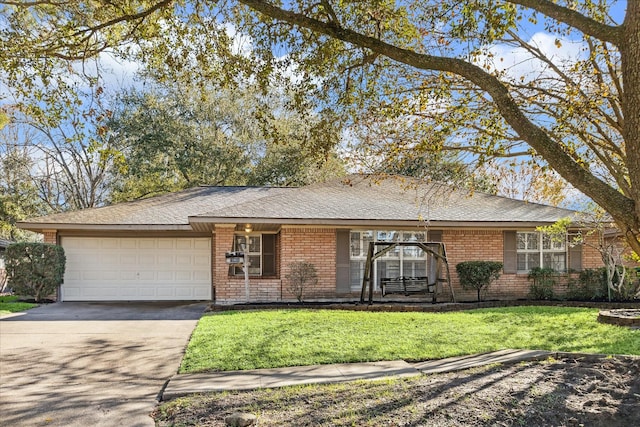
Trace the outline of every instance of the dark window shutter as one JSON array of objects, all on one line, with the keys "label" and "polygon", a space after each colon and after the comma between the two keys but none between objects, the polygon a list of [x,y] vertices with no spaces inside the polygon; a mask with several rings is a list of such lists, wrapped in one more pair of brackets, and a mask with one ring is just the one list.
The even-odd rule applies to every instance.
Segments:
[{"label": "dark window shutter", "polygon": [[348,293],[351,291],[350,282],[350,230],[342,230],[337,230],[336,243],[336,293]]},{"label": "dark window shutter", "polygon": [[430,230],[429,229],[427,238],[429,242],[442,242],[442,230]]},{"label": "dark window shutter", "polygon": [[578,244],[569,248],[569,269],[576,271],[583,271],[582,256],[582,244]]},{"label": "dark window shutter", "polygon": [[504,257],[503,268],[504,273],[517,273],[517,253],[516,249],[517,237],[517,232],[513,231],[504,231],[503,235],[503,239],[504,243],[503,246],[504,250],[503,257]]},{"label": "dark window shutter", "polygon": [[272,234],[262,234],[262,276],[276,276],[276,235]]}]

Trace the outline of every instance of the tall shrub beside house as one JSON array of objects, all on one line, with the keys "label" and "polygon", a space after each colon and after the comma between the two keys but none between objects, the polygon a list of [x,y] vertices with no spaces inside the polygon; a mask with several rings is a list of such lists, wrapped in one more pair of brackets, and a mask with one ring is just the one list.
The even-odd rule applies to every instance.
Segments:
[{"label": "tall shrub beside house", "polygon": [[293,262],[289,264],[289,272],[286,277],[289,292],[293,294],[299,302],[303,302],[305,292],[313,288],[317,285],[318,281],[317,271],[315,267],[312,263],[305,261],[299,261],[297,262]]},{"label": "tall shrub beside house", "polygon": [[65,271],[66,259],[63,248],[57,245],[29,242],[12,244],[5,250],[5,262],[9,286],[16,294],[33,297],[37,303],[55,292],[56,288],[62,283]]},{"label": "tall shrub beside house", "polygon": [[529,297],[535,300],[551,300],[554,296],[554,288],[556,284],[556,274],[553,269],[549,268],[533,267],[529,273],[528,278],[531,282]]},{"label": "tall shrub beside house", "polygon": [[503,266],[502,262],[488,261],[467,261],[456,264],[456,270],[461,284],[464,289],[473,289],[477,291],[477,295],[478,301],[481,301],[481,291],[489,286],[494,281],[498,279]]}]

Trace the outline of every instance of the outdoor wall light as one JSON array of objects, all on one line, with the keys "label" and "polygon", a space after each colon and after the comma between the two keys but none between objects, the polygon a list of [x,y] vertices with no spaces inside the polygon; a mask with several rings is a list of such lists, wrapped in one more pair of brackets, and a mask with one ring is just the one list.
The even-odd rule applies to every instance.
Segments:
[{"label": "outdoor wall light", "polygon": [[252,225],[250,224],[245,224],[245,232],[248,233],[252,232]]}]

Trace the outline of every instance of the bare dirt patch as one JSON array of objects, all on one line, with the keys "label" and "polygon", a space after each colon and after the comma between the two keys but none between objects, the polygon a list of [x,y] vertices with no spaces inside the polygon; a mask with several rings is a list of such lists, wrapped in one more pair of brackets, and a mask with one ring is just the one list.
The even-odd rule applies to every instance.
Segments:
[{"label": "bare dirt patch", "polygon": [[551,359],[540,362],[529,362],[512,365],[496,365],[445,374],[429,375],[406,379],[355,382],[329,385],[295,387],[227,393],[214,393],[190,396],[173,400],[162,405],[153,414],[159,426],[195,425],[200,426],[224,426],[224,417],[236,411],[253,413],[258,416],[258,425],[267,426],[518,426],[542,425],[549,426],[640,426],[640,357],[605,358],[570,358]]}]

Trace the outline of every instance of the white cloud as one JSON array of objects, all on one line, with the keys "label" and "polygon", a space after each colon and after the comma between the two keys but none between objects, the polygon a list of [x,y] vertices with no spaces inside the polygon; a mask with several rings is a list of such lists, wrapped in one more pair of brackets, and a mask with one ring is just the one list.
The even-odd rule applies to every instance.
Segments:
[{"label": "white cloud", "polygon": [[[518,80],[531,81],[545,76],[552,73],[548,65],[536,58],[524,48],[505,44],[498,44],[490,48],[487,54],[482,56],[475,63],[483,67],[488,66],[493,70],[505,73],[512,78]],[[537,32],[527,42],[557,65],[572,63],[584,58],[584,42],[556,37],[547,33]]]}]

